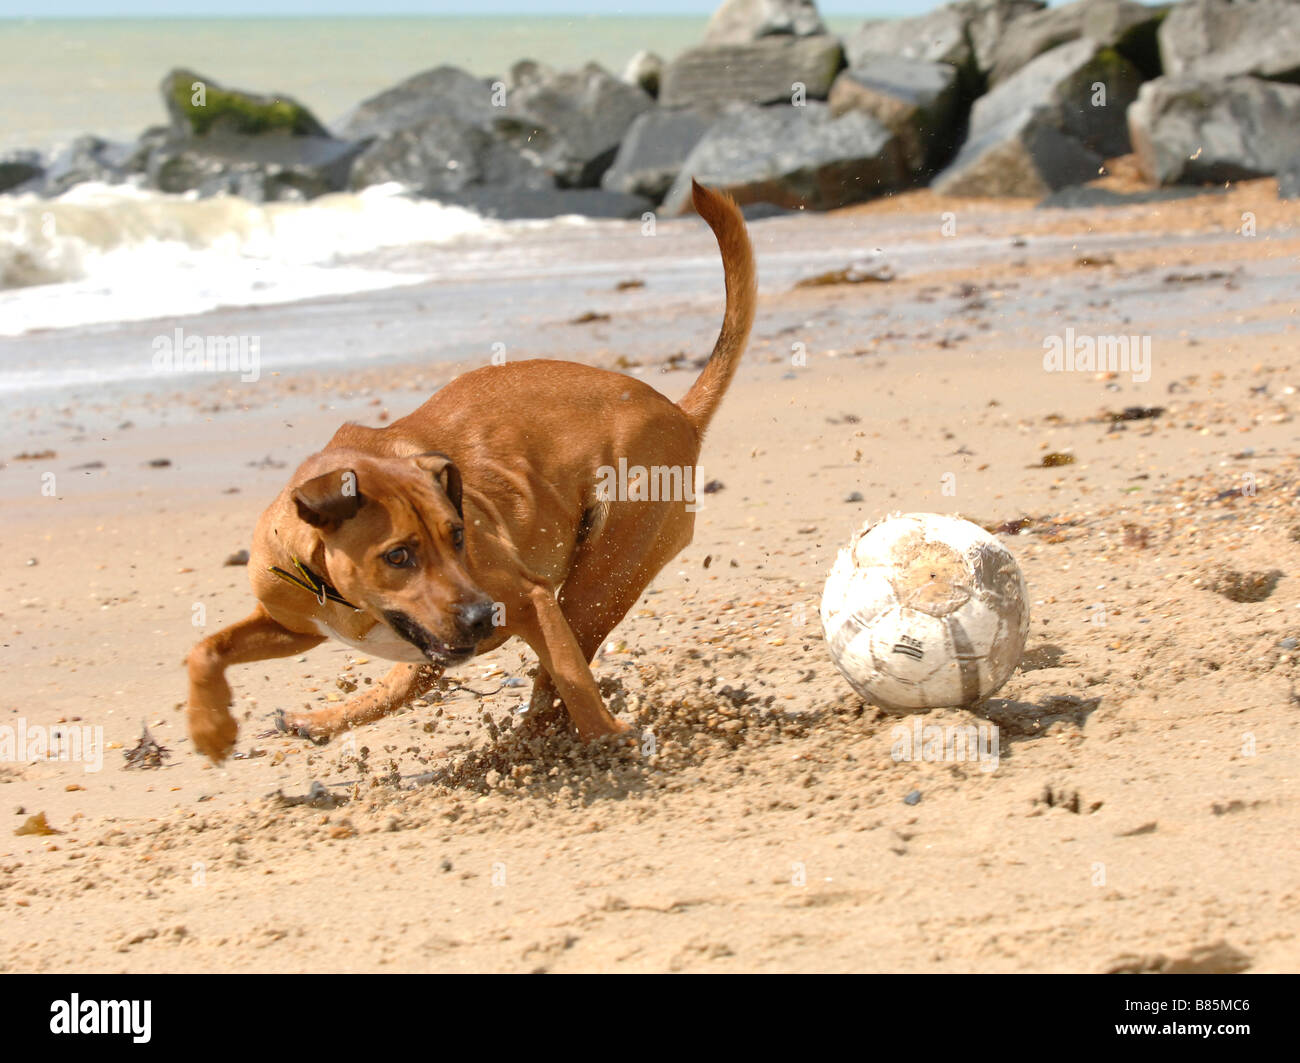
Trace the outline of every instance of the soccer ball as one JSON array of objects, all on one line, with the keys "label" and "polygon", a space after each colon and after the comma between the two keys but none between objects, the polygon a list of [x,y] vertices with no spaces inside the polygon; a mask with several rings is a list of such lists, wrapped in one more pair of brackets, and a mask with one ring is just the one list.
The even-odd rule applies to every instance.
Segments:
[{"label": "soccer ball", "polygon": [[825,585],[819,614],[833,661],[855,691],[884,710],[903,713],[932,708],[969,705],[994,693],[1009,677],[1020,660],[1028,633],[1029,613],[1025,580],[1015,559],[1001,543],[975,524],[952,516],[920,513],[896,516],[863,527],[839,554]]}]

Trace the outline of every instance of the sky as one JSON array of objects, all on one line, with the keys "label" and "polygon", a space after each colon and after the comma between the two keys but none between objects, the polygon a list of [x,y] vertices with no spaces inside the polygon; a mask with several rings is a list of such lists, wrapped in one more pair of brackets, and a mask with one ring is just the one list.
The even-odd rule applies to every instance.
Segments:
[{"label": "sky", "polygon": [[[709,16],[722,0],[180,0],[0,0],[0,17],[142,17],[285,16],[410,15],[571,14],[686,15]],[[840,15],[919,14],[942,5],[943,0],[823,0],[817,6],[824,15]]]}]

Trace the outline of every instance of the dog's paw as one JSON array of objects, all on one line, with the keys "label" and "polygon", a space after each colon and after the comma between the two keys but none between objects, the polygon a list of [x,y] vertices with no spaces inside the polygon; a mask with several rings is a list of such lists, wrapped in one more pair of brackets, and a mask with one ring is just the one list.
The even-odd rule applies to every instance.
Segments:
[{"label": "dog's paw", "polygon": [[606,738],[612,741],[626,741],[634,729],[633,725],[625,721],[612,718],[612,728],[590,729],[577,728],[579,738],[586,743],[597,739]]},{"label": "dog's paw", "polygon": [[238,734],[238,723],[227,710],[217,712],[209,709],[197,709],[191,705],[187,715],[188,728],[191,740],[196,750],[219,765],[233,750]]},{"label": "dog's paw", "polygon": [[313,721],[313,714],[297,712],[288,713],[278,709],[273,718],[275,729],[278,733],[296,736],[312,742],[317,745],[328,744],[332,732],[323,728],[318,721]]}]

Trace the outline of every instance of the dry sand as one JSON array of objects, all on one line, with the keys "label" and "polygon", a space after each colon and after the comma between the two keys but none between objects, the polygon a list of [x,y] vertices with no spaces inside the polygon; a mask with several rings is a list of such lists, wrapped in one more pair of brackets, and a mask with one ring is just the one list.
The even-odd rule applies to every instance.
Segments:
[{"label": "dry sand", "polygon": [[[11,422],[0,485],[5,500],[0,725],[101,724],[109,747],[100,773],[62,762],[0,763],[0,971],[1295,971],[1300,964],[1296,823],[1300,753],[1297,396],[1300,211],[1260,181],[1219,196],[1153,207],[1059,213],[1013,204],[959,204],[962,227],[1002,249],[988,268],[949,269],[942,253],[890,283],[801,289],[765,284],[754,343],[705,447],[702,476],[726,485],[705,499],[695,537],[611,637],[595,667],[612,705],[653,737],[653,756],[520,737],[508,721],[526,694],[532,654],[514,642],[458,670],[441,696],[322,747],[266,732],[274,709],[335,699],[386,670],[340,645],[231,671],[242,727],[238,758],[214,769],[189,750],[181,712],[184,653],[202,633],[244,615],[252,604],[243,568],[224,566],[292,466],[346,417],[398,416],[419,402],[439,372],[422,367],[268,381],[257,393],[192,398],[207,413],[101,432],[77,429],[78,411],[33,411]],[[856,525],[897,510],[956,512],[993,527],[1029,518],[1001,535],[1024,567],[1034,614],[1025,662],[999,694],[973,711],[933,711],[930,725],[997,724],[997,765],[894,760],[895,720],[854,696],[827,657],[816,614],[824,573]],[[1153,335],[1152,378],[1042,371],[1043,337],[1064,330]],[[593,325],[559,325],[575,359],[610,364],[623,330],[663,330],[664,307]],[[926,224],[952,205],[920,195],[841,215],[872,226],[887,252],[892,224]],[[169,753],[160,767],[124,767],[144,723]],[[633,370],[676,397],[695,372],[646,363]],[[1079,254],[1033,254],[1037,238],[1076,234],[1091,241]],[[38,812],[59,834],[15,834]],[[935,323],[901,326],[910,308],[931,308]],[[1164,407],[1154,418],[1112,420],[1133,406]],[[38,494],[44,471],[58,474],[58,498]],[[691,306],[720,310],[720,292],[702,292]],[[1259,217],[1255,238],[1239,235],[1245,210]],[[1074,464],[1043,467],[1046,453],[1072,453]],[[707,329],[690,343],[693,358],[712,344]],[[793,344],[805,344],[807,366],[791,366]]]}]

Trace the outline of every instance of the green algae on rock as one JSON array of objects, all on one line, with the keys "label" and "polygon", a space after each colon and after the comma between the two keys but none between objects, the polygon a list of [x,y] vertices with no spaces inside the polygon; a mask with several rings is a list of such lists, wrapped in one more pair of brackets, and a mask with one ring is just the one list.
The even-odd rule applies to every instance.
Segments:
[{"label": "green algae on rock", "polygon": [[247,135],[273,134],[295,136],[329,136],[329,132],[307,108],[290,97],[278,95],[266,96],[223,87],[211,80],[186,69],[175,69],[164,78],[160,88],[175,133],[184,136],[204,136],[214,131]]}]

